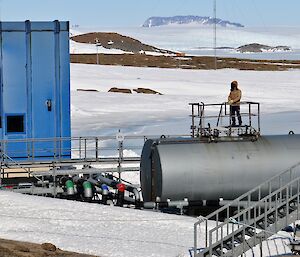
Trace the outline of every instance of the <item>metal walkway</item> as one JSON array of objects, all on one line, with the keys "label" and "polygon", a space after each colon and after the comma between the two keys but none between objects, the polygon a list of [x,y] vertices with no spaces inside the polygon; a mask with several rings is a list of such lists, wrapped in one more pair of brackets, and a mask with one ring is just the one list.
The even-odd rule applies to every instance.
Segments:
[{"label": "metal walkway", "polygon": [[[277,175],[229,203],[206,217],[200,217],[198,222],[194,224],[194,257],[215,256],[227,257],[232,256],[239,256],[289,225],[300,219],[300,163],[296,164],[287,170]],[[237,214],[231,216],[233,207],[237,209]],[[203,247],[203,240],[205,243],[205,248],[200,251],[198,247]],[[210,225],[214,222],[214,226]]]},{"label": "metal walkway", "polygon": [[[145,141],[149,138],[158,138],[158,135],[136,136],[124,135],[121,133],[117,133],[116,136],[86,137],[56,138],[23,139],[13,140],[0,140],[0,186],[3,180],[16,176],[31,177],[39,176],[43,174],[52,174],[53,170],[60,171],[66,170],[66,173],[70,172],[77,173],[74,169],[69,168],[73,166],[88,166],[97,165],[97,172],[118,172],[116,173],[135,171],[139,170],[140,157],[141,151]],[[69,145],[68,149],[63,146]],[[66,152],[68,155],[61,154]],[[183,135],[175,135],[178,136],[185,136]]]}]

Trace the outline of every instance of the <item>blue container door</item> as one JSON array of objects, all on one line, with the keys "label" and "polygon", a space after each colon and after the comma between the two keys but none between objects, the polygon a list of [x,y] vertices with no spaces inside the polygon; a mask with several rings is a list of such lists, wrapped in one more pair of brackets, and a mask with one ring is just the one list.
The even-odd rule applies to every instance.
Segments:
[{"label": "blue container door", "polygon": [[[3,107],[2,92],[3,76],[2,63],[3,65],[2,54],[2,31],[0,31],[0,140],[4,139],[3,138],[3,131],[2,127],[3,123],[2,119],[3,117],[3,113],[2,109]],[[0,24],[0,30],[2,26]],[[0,150],[1,148],[1,143],[0,145]]]},{"label": "blue container door", "polygon": [[[60,111],[61,123],[61,136],[65,138],[71,138],[70,110],[70,66],[69,62],[70,58],[69,51],[69,33],[68,29],[64,31],[61,31],[59,36],[60,52],[60,90],[61,100],[60,105],[61,113]],[[67,139],[62,141],[61,147],[62,149],[61,154],[63,157],[70,158],[71,156],[71,141]]]},{"label": "blue container door", "polygon": [[24,157],[28,156],[28,151],[27,144],[19,141],[27,138],[28,129],[26,125],[27,117],[27,102],[26,67],[26,53],[25,32],[2,32],[2,80],[3,84],[2,101],[3,106],[2,111],[2,120],[3,122],[2,127],[3,139],[8,139],[13,141],[13,142],[2,146],[4,153],[13,158]]},{"label": "blue container door", "polygon": [[57,116],[57,106],[60,100],[56,98],[56,78],[55,64],[56,66],[55,57],[55,43],[54,32],[49,32],[32,32],[31,37],[32,84],[31,90],[32,112],[31,122],[32,130],[32,138],[37,139],[46,139],[42,142],[35,142],[33,145],[33,153],[34,157],[51,157],[60,155],[57,143],[54,140],[55,137],[60,137],[57,133],[57,127],[59,127]]}]

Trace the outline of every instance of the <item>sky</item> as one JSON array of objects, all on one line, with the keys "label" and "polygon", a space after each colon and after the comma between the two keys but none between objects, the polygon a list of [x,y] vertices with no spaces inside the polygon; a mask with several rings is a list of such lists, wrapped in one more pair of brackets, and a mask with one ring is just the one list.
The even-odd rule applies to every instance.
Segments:
[{"label": "sky", "polygon": [[[203,16],[213,16],[213,4],[214,0],[0,0],[1,16],[1,20],[6,21],[41,20],[69,20],[73,25],[77,24],[83,27],[129,27],[140,26],[148,18],[152,16],[196,15]],[[300,0],[217,0],[217,14],[218,18],[241,23],[248,27],[255,26],[263,27],[270,26],[300,26],[300,15],[298,14],[300,9]]]}]

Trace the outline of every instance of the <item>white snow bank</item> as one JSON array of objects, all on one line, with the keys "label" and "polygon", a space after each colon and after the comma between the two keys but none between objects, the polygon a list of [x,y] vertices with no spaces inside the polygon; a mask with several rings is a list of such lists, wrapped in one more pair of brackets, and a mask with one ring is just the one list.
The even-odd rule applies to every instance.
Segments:
[{"label": "white snow bank", "polygon": [[[299,86],[300,74],[298,70],[280,71],[242,71],[230,69],[216,70],[190,70],[129,67],[71,64],[72,115],[72,135],[115,135],[119,128],[125,133],[141,135],[150,134],[190,134],[190,110],[188,103],[192,102],[219,103],[226,101],[230,86],[231,80],[238,80],[243,93],[243,101],[255,101],[261,103],[261,122],[263,134],[287,134],[291,129],[296,133],[300,133],[300,90]],[[133,89],[139,87],[150,88],[162,93],[164,95],[157,95],[106,93],[112,87],[116,87]],[[91,88],[99,90],[99,93],[91,92],[76,92],[77,88]]]},{"label": "white snow bank", "polygon": [[[163,257],[173,256],[189,257],[189,251],[193,246],[193,224],[198,220],[190,217],[166,214],[152,211],[145,211],[87,203],[73,201],[25,195],[0,190],[0,238],[37,243],[51,242],[61,249],[105,257],[139,257],[144,256]],[[264,257],[276,252],[283,253],[289,252],[286,240],[279,239],[273,240],[271,239],[263,243]],[[204,245],[204,226],[201,225],[199,245]],[[288,233],[280,232],[275,238],[290,237]],[[259,254],[259,245],[253,249],[255,254]],[[209,228],[214,225],[215,221],[208,221]],[[252,256],[253,252],[249,251],[246,256]]]},{"label": "white snow bank", "polygon": [[50,242],[65,250],[74,251],[105,257],[115,257],[168,256],[172,257],[177,256],[188,256],[188,249],[192,247],[193,243],[193,224],[196,220],[195,218],[158,213],[150,211],[144,211],[86,203],[32,196],[2,191],[0,191],[0,237],[8,239],[25,241],[39,243]]},{"label": "white snow bank", "polygon": [[109,54],[133,54],[130,52],[126,52],[122,50],[116,49],[108,49],[101,46],[96,47],[96,45],[95,44],[81,43],[76,42],[72,40],[70,40],[70,53],[73,54],[96,54],[97,52],[97,47],[98,49],[98,53]]}]

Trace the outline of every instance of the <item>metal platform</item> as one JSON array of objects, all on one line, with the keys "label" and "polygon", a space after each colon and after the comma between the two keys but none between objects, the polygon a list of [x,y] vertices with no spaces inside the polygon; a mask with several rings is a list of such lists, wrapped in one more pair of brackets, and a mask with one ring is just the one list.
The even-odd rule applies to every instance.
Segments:
[{"label": "metal platform", "polygon": [[232,124],[232,118],[233,116],[230,112],[230,106],[228,103],[212,104],[206,104],[202,102],[200,103],[190,103],[191,109],[191,137],[198,138],[209,141],[219,140],[237,140],[238,137],[241,140],[256,140],[260,133],[260,104],[256,102],[240,102],[240,113],[243,121],[242,125],[238,125],[236,126]]}]

